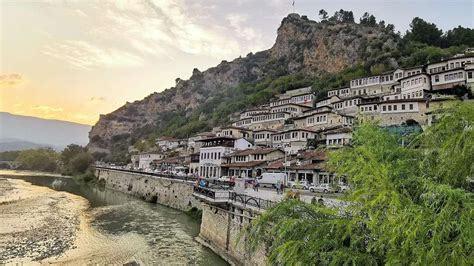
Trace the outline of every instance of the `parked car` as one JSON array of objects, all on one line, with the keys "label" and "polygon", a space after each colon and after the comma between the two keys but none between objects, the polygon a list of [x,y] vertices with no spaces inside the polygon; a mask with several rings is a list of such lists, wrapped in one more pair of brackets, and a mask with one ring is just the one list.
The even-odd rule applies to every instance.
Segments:
[{"label": "parked car", "polygon": [[309,187],[309,190],[312,192],[331,193],[335,192],[334,188],[329,184],[320,184],[318,185]]},{"label": "parked car", "polygon": [[309,189],[309,185],[307,181],[289,181],[287,186],[293,189],[302,189],[307,190]]},{"label": "parked car", "polygon": [[337,192],[341,192],[342,193],[347,191],[351,189],[350,188],[348,185],[339,185],[337,188]]}]

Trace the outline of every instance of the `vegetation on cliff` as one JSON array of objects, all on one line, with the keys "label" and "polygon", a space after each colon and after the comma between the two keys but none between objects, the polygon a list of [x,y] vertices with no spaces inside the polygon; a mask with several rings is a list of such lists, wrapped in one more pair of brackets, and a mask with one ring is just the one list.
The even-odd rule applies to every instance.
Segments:
[{"label": "vegetation on cliff", "polygon": [[340,209],[331,209],[318,204],[307,204],[297,200],[287,200],[267,211],[250,225],[248,232],[252,249],[263,243],[269,248],[270,264],[293,265],[338,265],[423,264],[468,265],[474,261],[474,193],[474,164],[474,103],[463,103],[441,114],[439,122],[416,137],[407,145],[402,145],[402,138],[372,124],[361,124],[354,132],[353,147],[333,152],[329,158],[329,165],[336,173],[347,175],[352,189],[344,200],[350,204]]},{"label": "vegetation on cliff", "polygon": [[282,21],[275,44],[271,49],[226,62],[202,72],[195,68],[189,80],[177,79],[176,86],[161,93],[154,93],[143,100],[127,104],[110,114],[101,117],[90,133],[90,142],[88,146],[91,150],[109,153],[106,160],[123,163],[129,158],[128,149],[131,144],[143,151],[153,147],[157,136],[187,137],[195,133],[209,130],[213,127],[228,124],[232,116],[241,110],[267,102],[277,94],[298,87],[311,86],[319,98],[325,98],[327,90],[348,85],[350,79],[381,73],[400,67],[409,67],[439,60],[463,51],[469,46],[474,45],[474,30],[460,27],[443,33],[436,25],[426,22],[419,18],[413,19],[410,30],[403,36],[394,31],[394,26],[378,20],[372,15],[367,13],[356,23],[351,11],[340,10],[330,17],[322,9],[320,22],[311,21],[305,16],[291,14]]}]

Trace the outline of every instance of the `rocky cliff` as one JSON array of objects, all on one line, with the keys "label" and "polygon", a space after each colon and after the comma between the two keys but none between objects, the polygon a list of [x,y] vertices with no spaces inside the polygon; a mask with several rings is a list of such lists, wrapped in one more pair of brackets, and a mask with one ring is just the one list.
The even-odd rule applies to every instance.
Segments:
[{"label": "rocky cliff", "polygon": [[[283,19],[279,28],[275,44],[268,50],[238,58],[230,62],[223,61],[218,65],[202,72],[194,68],[191,78],[187,80],[177,80],[176,86],[159,93],[154,93],[141,100],[126,104],[110,114],[102,115],[90,132],[89,137],[90,141],[88,146],[90,150],[108,152],[118,145],[124,146],[135,143],[137,137],[143,138],[148,134],[153,133],[154,128],[166,126],[166,122],[172,117],[197,118],[203,121],[203,117],[196,113],[202,105],[211,104],[210,99],[223,90],[232,96],[232,89],[241,84],[255,83],[263,79],[271,79],[287,75],[298,73],[315,78],[324,73],[336,73],[354,65],[367,63],[367,58],[374,54],[388,54],[396,48],[397,39],[395,34],[379,26],[370,27],[352,23],[315,22],[295,14],[291,14]],[[193,131],[198,131],[204,127],[200,126]]]}]

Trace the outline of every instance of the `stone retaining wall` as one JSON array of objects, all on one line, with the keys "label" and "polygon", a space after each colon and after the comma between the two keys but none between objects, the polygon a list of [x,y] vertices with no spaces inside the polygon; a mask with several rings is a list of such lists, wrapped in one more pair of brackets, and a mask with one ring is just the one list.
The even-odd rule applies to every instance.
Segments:
[{"label": "stone retaining wall", "polygon": [[201,202],[193,197],[193,183],[188,181],[170,179],[153,177],[147,175],[110,169],[96,169],[96,176],[100,179],[104,179],[106,187],[112,189],[120,191],[143,199],[147,201],[154,202],[180,210],[187,211],[194,207],[202,209]]},{"label": "stone retaining wall", "polygon": [[194,207],[202,210],[202,220],[200,229],[200,233],[196,240],[208,247],[227,261],[234,265],[265,265],[267,258],[263,248],[252,254],[246,251],[246,243],[245,236],[240,233],[244,228],[258,213],[252,210],[234,206],[228,210],[201,202],[193,196],[193,183],[188,181],[179,180],[159,177],[152,177],[145,174],[135,173],[111,169],[102,169],[98,168],[95,175],[100,179],[104,179],[107,188],[117,190],[143,199],[147,201],[154,202],[180,210],[187,211]]},{"label": "stone retaining wall", "polygon": [[203,203],[203,213],[201,227],[198,241],[211,249],[232,264],[239,265],[266,265],[267,257],[263,247],[251,254],[247,249],[245,235],[242,233],[245,228],[257,214],[247,209],[239,209],[234,207],[230,210],[224,209]]}]

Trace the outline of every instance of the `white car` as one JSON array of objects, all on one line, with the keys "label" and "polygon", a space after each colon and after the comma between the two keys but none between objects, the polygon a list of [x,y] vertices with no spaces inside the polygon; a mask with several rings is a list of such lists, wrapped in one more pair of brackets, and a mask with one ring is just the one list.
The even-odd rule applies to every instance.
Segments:
[{"label": "white car", "polygon": [[339,185],[338,187],[338,191],[336,192],[342,192],[342,193],[347,191],[351,189],[350,188],[348,185]]},{"label": "white car", "polygon": [[335,192],[335,191],[330,184],[318,184],[320,185],[312,186],[308,189],[312,192],[328,193],[332,193]]},{"label": "white car", "polygon": [[302,189],[307,190],[309,189],[309,185],[307,181],[289,181],[287,186],[293,189]]}]

